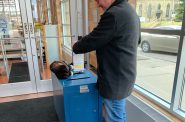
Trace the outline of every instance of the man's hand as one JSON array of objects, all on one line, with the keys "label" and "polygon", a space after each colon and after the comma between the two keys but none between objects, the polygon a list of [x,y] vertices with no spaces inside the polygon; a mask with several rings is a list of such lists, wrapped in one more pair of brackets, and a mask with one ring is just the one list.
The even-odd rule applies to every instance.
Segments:
[{"label": "man's hand", "polygon": [[72,45],[72,49],[75,54],[74,50],[76,49],[77,45],[77,43],[75,41]]}]

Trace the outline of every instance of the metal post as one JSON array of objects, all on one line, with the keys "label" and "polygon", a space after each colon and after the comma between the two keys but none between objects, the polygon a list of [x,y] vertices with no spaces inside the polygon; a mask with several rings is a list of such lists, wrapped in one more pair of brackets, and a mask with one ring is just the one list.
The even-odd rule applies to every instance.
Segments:
[{"label": "metal post", "polygon": [[[41,40],[42,42],[42,38],[37,38],[39,39],[39,49],[40,55],[41,65],[42,69],[41,67],[43,73],[44,68],[43,59],[42,43]],[[40,28],[38,31],[38,36],[40,37],[41,36],[40,32],[41,34]]]},{"label": "metal post", "polygon": [[[78,30],[78,27],[80,27],[82,28],[84,27],[81,27],[82,23],[82,21],[81,23],[82,17],[77,15],[79,15],[82,13],[82,10],[78,10],[82,8],[77,8],[81,5],[80,4],[82,5],[81,0],[70,0],[70,8],[71,24],[71,29],[72,35],[76,36],[74,37],[72,37],[72,44],[76,42],[78,40],[78,36],[82,36],[84,34],[80,31],[79,30],[80,28]],[[74,67],[74,71],[76,72],[80,72],[84,70],[84,55],[82,54],[76,54],[72,53],[72,58]],[[79,14],[78,13],[79,11]]]},{"label": "metal post", "polygon": [[47,0],[47,8],[48,16],[49,20],[48,18],[48,24],[49,24],[53,23],[51,21],[51,11],[50,4],[50,0]]},{"label": "metal post", "polygon": [[[185,58],[181,55],[184,55],[184,51],[182,50],[185,50],[185,40],[184,42],[185,34],[185,12],[184,10],[184,14],[182,24],[182,28],[180,38],[179,48],[179,52],[177,57],[177,61],[175,75],[172,94],[171,104],[172,102],[171,109],[172,111],[177,110],[179,109],[181,98],[182,100],[182,95],[181,97],[183,90],[182,92],[183,88],[182,86],[183,84],[183,76],[185,64],[184,62]],[[185,10],[185,6],[184,9]]]},{"label": "metal post", "polygon": [[7,58],[5,52],[6,51],[4,45],[4,40],[1,36],[0,42],[1,40],[1,48],[3,56],[4,65],[6,72],[8,78],[9,76],[9,71],[7,62]]},{"label": "metal post", "polygon": [[[88,0],[84,0],[82,1],[82,5],[83,11],[82,9],[83,13],[83,24],[84,22],[83,27],[83,36],[87,35],[89,33],[88,28]],[[90,61],[89,60],[90,58],[89,53],[86,53],[85,55],[86,67],[84,68],[89,69],[90,69],[90,64],[89,63]]]}]

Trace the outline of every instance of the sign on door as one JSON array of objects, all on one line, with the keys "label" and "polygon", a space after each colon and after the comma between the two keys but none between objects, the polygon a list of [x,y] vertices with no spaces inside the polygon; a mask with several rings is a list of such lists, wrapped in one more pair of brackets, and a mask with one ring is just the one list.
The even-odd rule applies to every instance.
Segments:
[{"label": "sign on door", "polygon": [[9,34],[8,31],[9,33],[8,24],[8,19],[4,16],[0,16],[0,35],[8,35]]}]

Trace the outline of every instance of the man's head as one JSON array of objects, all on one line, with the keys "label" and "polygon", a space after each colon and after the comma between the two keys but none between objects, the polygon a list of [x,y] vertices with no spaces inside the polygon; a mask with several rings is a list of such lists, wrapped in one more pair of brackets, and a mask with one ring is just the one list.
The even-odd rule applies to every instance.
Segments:
[{"label": "man's head", "polygon": [[99,7],[100,7],[104,10],[105,10],[116,0],[95,0],[97,3]]}]

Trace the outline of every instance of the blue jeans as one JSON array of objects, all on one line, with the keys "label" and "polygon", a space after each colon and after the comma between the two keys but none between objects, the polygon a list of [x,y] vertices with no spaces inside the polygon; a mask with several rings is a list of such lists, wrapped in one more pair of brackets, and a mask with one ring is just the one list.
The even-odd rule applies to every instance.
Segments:
[{"label": "blue jeans", "polygon": [[104,99],[104,103],[106,112],[105,118],[106,120],[106,122],[126,122],[126,115],[125,106],[126,102],[125,99],[117,100],[112,100]]}]

